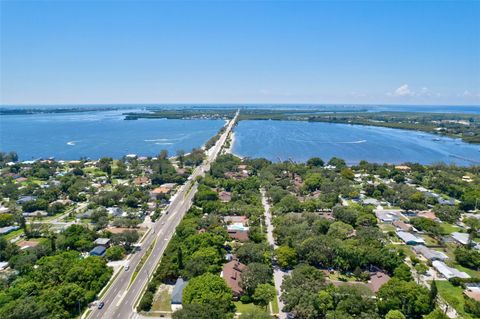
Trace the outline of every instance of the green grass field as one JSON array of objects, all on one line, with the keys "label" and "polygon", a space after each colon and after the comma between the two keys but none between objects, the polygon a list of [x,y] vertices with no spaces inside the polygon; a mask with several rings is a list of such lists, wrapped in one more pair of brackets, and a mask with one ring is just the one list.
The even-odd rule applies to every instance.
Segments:
[{"label": "green grass field", "polygon": [[459,231],[460,228],[457,226],[447,223],[441,223],[440,226],[440,230],[443,235],[447,235],[452,233],[455,232]]},{"label": "green grass field", "polygon": [[171,296],[169,292],[169,287],[165,285],[161,285],[157,294],[152,304],[151,312],[152,311],[171,311]]},{"label": "green grass field", "polygon": [[249,310],[256,309],[262,310],[264,311],[266,310],[262,307],[258,306],[253,303],[249,303],[245,304],[239,301],[238,302],[234,302],[234,303],[236,307],[236,312],[238,313],[242,313]]},{"label": "green grass field", "polygon": [[443,299],[453,307],[460,314],[466,319],[473,319],[472,317],[465,313],[464,309],[464,305],[465,301],[463,295],[463,288],[454,286],[448,281],[436,281],[437,286],[439,294]]}]

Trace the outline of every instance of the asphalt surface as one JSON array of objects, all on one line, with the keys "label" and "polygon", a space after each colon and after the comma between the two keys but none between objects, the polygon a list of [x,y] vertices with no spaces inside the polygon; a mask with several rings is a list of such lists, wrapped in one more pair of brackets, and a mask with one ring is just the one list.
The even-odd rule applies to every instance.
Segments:
[{"label": "asphalt surface", "polygon": [[[273,271],[274,283],[277,294],[277,300],[279,308],[278,319],[287,319],[287,314],[283,310],[284,304],[281,299],[281,287],[283,282],[283,278],[286,274],[286,272],[282,271],[278,265],[273,265]],[[262,188],[261,192],[262,198],[262,202],[264,209],[265,222],[267,229],[267,240],[270,245],[275,249],[278,247],[275,243],[273,235],[273,230],[271,208],[266,196],[265,192]]]},{"label": "asphalt surface", "polygon": [[[154,224],[143,240],[140,251],[132,255],[128,262],[130,269],[127,271],[122,270],[103,296],[99,301],[105,302],[102,309],[93,308],[92,312],[88,315],[87,319],[108,318],[123,319],[138,318],[135,308],[137,302],[149,281],[162,257],[163,253],[175,231],[176,226],[180,223],[184,215],[192,205],[192,201],[199,185],[195,182],[196,176],[203,176],[210,168],[210,164],[215,160],[233,127],[234,122],[238,116],[238,111],[236,117],[227,124],[227,128],[213,148],[208,151],[206,161],[196,168],[187,182],[180,187],[167,209],[168,213],[161,216]],[[152,244],[154,245],[150,255],[131,284],[130,283],[135,270],[141,259],[147,252]]]}]

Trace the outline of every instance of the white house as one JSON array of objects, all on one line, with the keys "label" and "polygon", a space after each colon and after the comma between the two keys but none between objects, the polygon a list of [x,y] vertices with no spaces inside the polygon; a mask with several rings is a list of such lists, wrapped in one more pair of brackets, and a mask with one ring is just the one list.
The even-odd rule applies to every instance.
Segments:
[{"label": "white house", "polygon": [[461,278],[470,278],[470,277],[467,273],[463,272],[460,271],[454,268],[447,266],[444,262],[436,260],[432,262],[433,267],[444,277],[447,279],[454,278],[454,277]]}]

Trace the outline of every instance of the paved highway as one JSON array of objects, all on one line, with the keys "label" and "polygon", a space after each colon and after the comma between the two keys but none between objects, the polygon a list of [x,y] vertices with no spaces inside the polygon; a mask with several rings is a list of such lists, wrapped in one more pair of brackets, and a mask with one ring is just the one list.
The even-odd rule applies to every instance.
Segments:
[{"label": "paved highway", "polygon": [[[195,181],[197,176],[203,176],[210,168],[210,164],[215,160],[233,127],[239,113],[238,111],[233,120],[228,123],[225,131],[215,145],[207,153],[207,157],[203,163],[195,169],[188,181],[180,187],[167,209],[168,213],[161,216],[154,224],[144,239],[140,251],[132,255],[129,261],[130,269],[127,271],[121,270],[117,277],[100,300],[105,304],[103,309],[94,308],[87,318],[89,319],[112,318],[125,319],[136,318],[138,315],[134,308],[141,294],[148,283],[167,246],[169,241],[174,233],[176,227],[180,222],[185,214],[191,206],[193,198],[199,185]],[[150,255],[138,273],[134,281],[130,284],[132,276],[141,259],[146,253],[152,245],[154,245]]]}]

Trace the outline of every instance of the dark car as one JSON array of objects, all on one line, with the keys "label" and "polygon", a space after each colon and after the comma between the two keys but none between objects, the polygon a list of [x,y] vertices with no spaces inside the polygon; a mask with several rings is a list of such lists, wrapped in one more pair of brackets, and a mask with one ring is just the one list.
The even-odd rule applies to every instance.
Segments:
[{"label": "dark car", "polygon": [[102,309],[104,305],[104,302],[100,302],[98,305],[98,309]]}]

